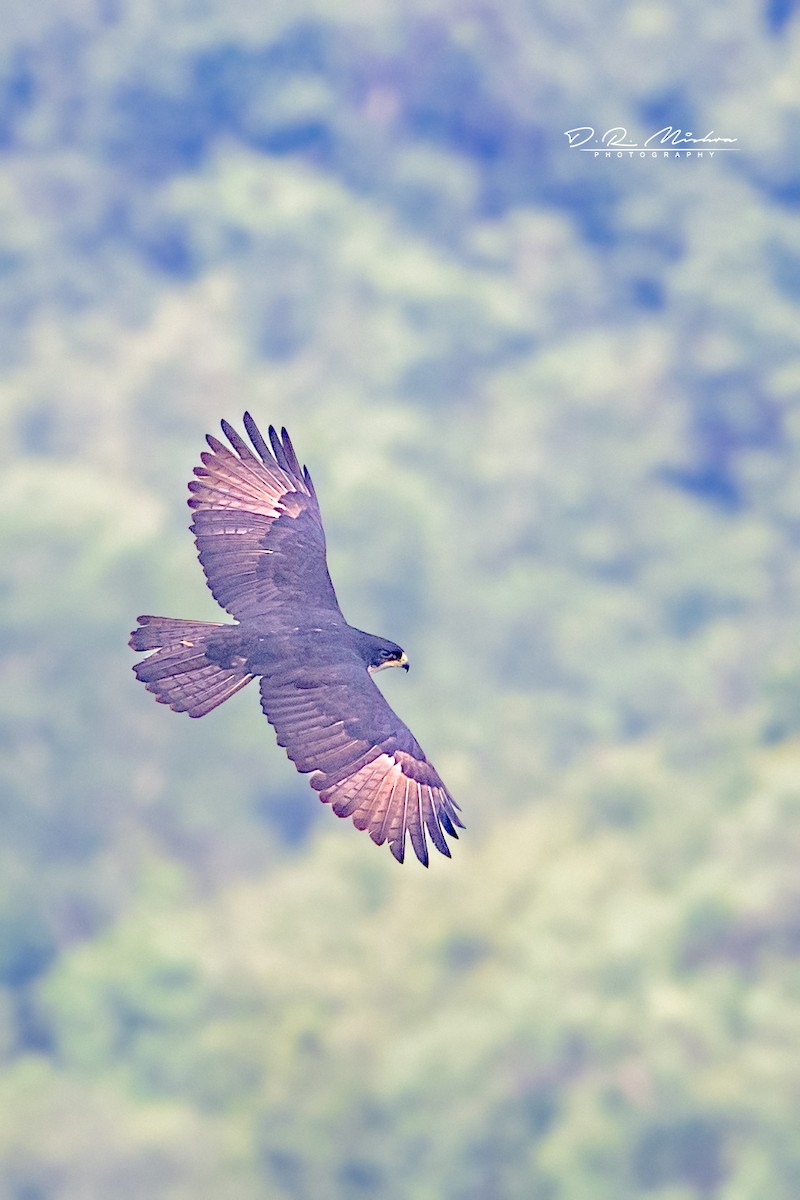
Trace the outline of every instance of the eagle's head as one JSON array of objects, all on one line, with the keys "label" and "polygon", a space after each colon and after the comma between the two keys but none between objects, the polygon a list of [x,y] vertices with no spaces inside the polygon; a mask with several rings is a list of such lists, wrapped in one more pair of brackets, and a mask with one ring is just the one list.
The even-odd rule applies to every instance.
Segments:
[{"label": "eagle's head", "polygon": [[389,667],[401,667],[407,671],[409,667],[408,659],[403,649],[395,643],[384,638],[355,629],[350,626],[350,633],[355,647],[370,674]]},{"label": "eagle's head", "polygon": [[400,667],[407,671],[409,670],[409,661],[405,652],[402,648],[395,644],[386,642],[378,651],[368,666],[368,671],[372,673],[390,667]]}]

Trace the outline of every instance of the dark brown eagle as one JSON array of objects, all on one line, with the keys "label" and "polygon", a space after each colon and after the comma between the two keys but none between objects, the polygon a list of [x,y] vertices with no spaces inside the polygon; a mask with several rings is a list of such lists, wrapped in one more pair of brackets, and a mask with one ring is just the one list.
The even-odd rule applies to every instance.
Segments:
[{"label": "dark brown eagle", "polygon": [[407,657],[399,645],[349,626],[341,612],[327,568],[325,539],[317,497],[308,471],[300,465],[286,430],[270,429],[268,446],[248,412],[243,421],[255,452],[226,420],[221,424],[232,450],[211,435],[189,488],[197,550],[211,593],[237,623],[223,624],[141,615],[128,643],[136,651],[154,651],[133,670],[159,702],[197,718],[206,714],[259,676],[262,708],[286,753],[338,816],[349,817],[379,845],[387,841],[394,858],[403,862],[407,832],[418,860],[428,866],[427,835],[442,855],[451,856],[444,834],[458,838],[459,808],[406,725],[397,717],[370,676],[385,667],[408,667]]}]

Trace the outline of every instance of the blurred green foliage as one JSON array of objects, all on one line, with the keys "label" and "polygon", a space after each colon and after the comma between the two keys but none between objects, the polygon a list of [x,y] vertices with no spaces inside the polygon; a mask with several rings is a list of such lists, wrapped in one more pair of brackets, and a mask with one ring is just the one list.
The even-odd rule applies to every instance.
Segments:
[{"label": "blurred green foliage", "polygon": [[[254,4],[53,0],[6,13],[0,81],[0,512],[0,1200],[359,1200],[794,1200],[800,1191],[800,707],[800,409],[799,47],[793,3],[568,5]],[[450,863],[403,868],[317,804],[246,692],[198,725],[158,709],[131,676],[126,636],[138,612],[215,618],[186,530],[185,487],[206,432],[248,408],[262,424],[287,424],[322,498],[333,578],[348,619],[405,645],[414,670],[384,685],[460,800],[469,826]],[[680,160],[596,159],[568,149],[563,130],[587,123],[644,136],[666,125],[738,137],[740,152]]]}]

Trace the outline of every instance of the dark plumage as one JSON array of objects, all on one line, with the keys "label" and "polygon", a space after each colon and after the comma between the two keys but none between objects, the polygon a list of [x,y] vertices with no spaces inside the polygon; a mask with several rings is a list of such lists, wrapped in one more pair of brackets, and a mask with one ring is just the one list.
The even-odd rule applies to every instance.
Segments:
[{"label": "dark plumage", "polygon": [[249,413],[243,420],[253,448],[224,420],[221,427],[232,449],[212,436],[189,485],[196,548],[213,596],[238,623],[220,624],[141,615],[129,643],[134,650],[154,652],[134,666],[135,673],[160,702],[194,717],[203,716],[259,675],[262,708],[290,758],[337,815],[350,817],[358,829],[367,829],[376,844],[387,842],[394,857],[403,862],[407,832],[418,860],[428,865],[427,837],[443,855],[451,855],[444,833],[455,839],[461,823],[457,805],[406,725],[398,718],[372,680],[371,673],[389,666],[409,667],[405,654],[397,644],[350,627],[343,617],[327,570],[325,538],[316,494],[307,469],[301,467],[285,428],[280,437],[270,426],[268,446]]}]

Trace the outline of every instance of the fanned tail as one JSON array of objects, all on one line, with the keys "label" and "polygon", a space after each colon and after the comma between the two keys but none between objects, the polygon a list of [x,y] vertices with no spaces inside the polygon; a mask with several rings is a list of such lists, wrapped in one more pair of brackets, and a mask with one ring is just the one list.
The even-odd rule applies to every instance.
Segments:
[{"label": "fanned tail", "polygon": [[192,621],[147,615],[138,617],[139,627],[132,632],[129,644],[136,651],[156,651],[133,667],[136,677],[155,695],[158,702],[169,705],[174,711],[187,713],[192,717],[203,716],[243,688],[254,677],[242,671],[243,663],[234,662],[229,666],[220,666],[206,658],[206,650],[210,638],[221,630],[232,628],[219,623]]}]

